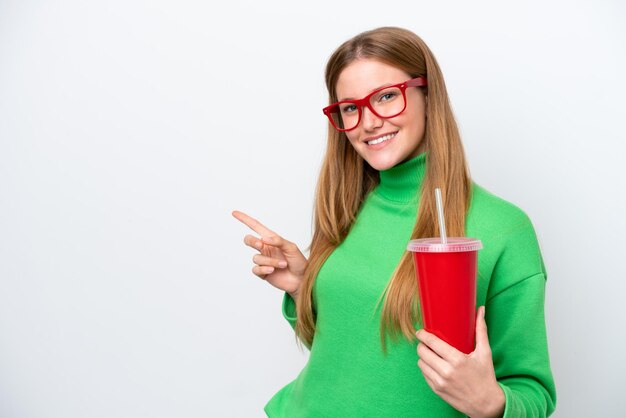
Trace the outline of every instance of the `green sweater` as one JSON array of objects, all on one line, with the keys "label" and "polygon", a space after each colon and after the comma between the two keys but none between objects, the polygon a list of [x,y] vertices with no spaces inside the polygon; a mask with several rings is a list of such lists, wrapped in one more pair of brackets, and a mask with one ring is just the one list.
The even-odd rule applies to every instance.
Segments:
[{"label": "green sweater", "polygon": [[[382,353],[379,330],[382,304],[375,310],[376,303],[406,248],[416,219],[420,188],[425,173],[426,157],[424,153],[380,173],[381,182],[367,197],[349,234],[324,263],[314,283],[313,300],[317,315],[316,331],[307,364],[295,379],[276,393],[263,409],[270,418],[331,417],[349,418],[459,417],[464,415],[450,406],[431,390],[417,365],[417,338],[410,342],[403,338],[396,344],[389,340],[387,357]],[[544,314],[544,292],[547,275],[534,229],[529,218],[522,210],[473,183],[473,193],[466,224],[466,236],[481,239],[484,248],[478,252],[477,306],[486,305],[486,320],[496,376],[505,394],[506,402],[504,417],[543,417],[553,413],[556,401],[555,386],[550,368]],[[285,292],[282,307],[283,314],[293,328],[297,318],[293,299]]]}]

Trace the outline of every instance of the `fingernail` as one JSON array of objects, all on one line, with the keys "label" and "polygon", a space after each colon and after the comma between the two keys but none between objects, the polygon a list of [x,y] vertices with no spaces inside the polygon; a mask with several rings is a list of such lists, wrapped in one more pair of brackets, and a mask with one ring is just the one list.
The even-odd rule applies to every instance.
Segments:
[{"label": "fingernail", "polygon": [[285,267],[287,266],[287,262],[283,261],[281,261],[277,264],[281,267]]}]

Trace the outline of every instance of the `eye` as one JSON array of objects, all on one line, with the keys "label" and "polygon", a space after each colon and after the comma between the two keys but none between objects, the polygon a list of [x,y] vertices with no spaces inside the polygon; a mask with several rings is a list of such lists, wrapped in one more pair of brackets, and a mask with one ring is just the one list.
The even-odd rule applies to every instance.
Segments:
[{"label": "eye", "polygon": [[383,101],[387,101],[392,99],[397,95],[394,93],[388,92],[390,93],[386,93],[382,95],[381,94],[380,100]]},{"label": "eye", "polygon": [[356,110],[356,106],[352,104],[348,104],[350,105],[346,105],[342,107],[341,108],[341,112],[344,113],[350,113],[355,111]]}]

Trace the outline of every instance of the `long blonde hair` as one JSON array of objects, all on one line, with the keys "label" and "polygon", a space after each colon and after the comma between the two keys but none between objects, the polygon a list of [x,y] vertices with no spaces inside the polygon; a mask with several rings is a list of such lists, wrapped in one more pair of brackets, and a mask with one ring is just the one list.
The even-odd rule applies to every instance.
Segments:
[{"label": "long blonde hair", "polygon": [[[433,190],[437,187],[441,188],[444,205],[446,226],[449,236],[464,236],[466,213],[470,203],[471,181],[457,125],[451,109],[442,73],[431,51],[419,36],[408,30],[395,27],[382,27],[361,33],[339,46],[330,57],[326,67],[325,77],[330,103],[337,102],[336,84],[341,71],[356,59],[374,59],[401,69],[412,77],[427,76],[428,85],[423,89],[428,98],[426,125],[423,141],[427,150],[426,171],[422,186],[417,218],[410,239],[438,236],[436,206]],[[380,181],[379,174],[356,152],[344,133],[336,131],[329,123],[327,145],[315,193],[312,242],[309,246],[310,254],[297,300],[296,337],[310,347],[315,333],[316,315],[313,308],[312,289],[319,270],[332,252],[346,237],[366,196]],[[400,333],[411,342],[415,337],[415,323],[422,323],[412,254],[407,251],[403,255],[379,301],[384,298],[380,327],[380,335],[383,351],[387,353],[385,337],[387,332],[396,342]]]}]

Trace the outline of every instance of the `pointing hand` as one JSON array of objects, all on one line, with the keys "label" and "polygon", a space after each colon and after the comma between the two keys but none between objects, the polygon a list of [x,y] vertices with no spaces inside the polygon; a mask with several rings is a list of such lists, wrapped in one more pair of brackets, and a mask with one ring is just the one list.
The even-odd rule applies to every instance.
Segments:
[{"label": "pointing hand", "polygon": [[231,215],[260,235],[260,239],[252,235],[247,235],[243,238],[245,244],[261,252],[253,256],[253,261],[256,265],[252,269],[253,274],[265,280],[275,287],[289,293],[295,300],[297,296],[307,263],[307,260],[297,246],[266,227],[255,219],[240,211],[233,211]]}]

